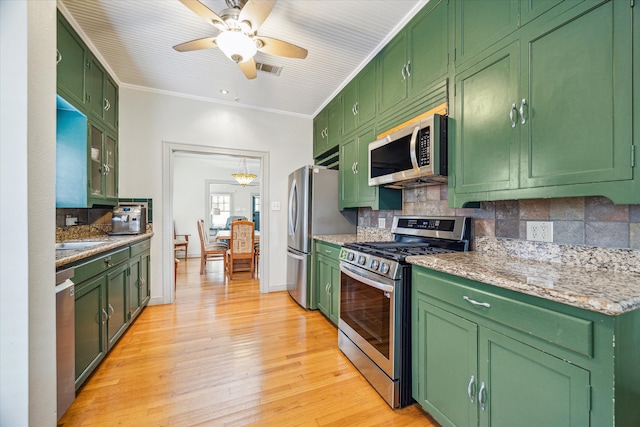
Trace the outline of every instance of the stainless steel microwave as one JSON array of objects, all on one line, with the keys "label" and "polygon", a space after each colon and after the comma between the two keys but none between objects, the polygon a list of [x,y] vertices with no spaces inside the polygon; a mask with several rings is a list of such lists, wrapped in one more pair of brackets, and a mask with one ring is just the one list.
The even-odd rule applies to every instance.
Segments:
[{"label": "stainless steel microwave", "polygon": [[447,183],[448,159],[447,138],[448,116],[434,114],[404,127],[376,141],[370,143],[368,147],[369,173],[368,180],[369,186],[380,185],[395,188],[400,188],[430,184]]}]

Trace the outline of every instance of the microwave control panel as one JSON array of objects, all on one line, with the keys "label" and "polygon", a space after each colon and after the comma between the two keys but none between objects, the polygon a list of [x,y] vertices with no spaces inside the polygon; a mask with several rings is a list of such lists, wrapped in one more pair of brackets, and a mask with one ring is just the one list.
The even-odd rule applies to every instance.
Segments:
[{"label": "microwave control panel", "polygon": [[427,126],[428,127],[422,128],[418,134],[418,151],[419,155],[418,159],[418,163],[420,167],[430,165],[431,161],[431,155],[430,151],[431,141],[431,127]]}]

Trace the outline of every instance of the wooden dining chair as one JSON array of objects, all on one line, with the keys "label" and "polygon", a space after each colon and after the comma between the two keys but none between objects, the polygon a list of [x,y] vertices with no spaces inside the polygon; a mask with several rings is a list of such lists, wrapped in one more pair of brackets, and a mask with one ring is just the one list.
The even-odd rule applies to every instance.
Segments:
[{"label": "wooden dining chair", "polygon": [[239,271],[249,271],[253,278],[255,266],[254,231],[254,222],[243,220],[238,220],[231,223],[231,236],[229,242],[229,248],[227,254],[227,273],[230,281],[232,280],[234,272]]},{"label": "wooden dining chair", "polygon": [[178,251],[184,251],[185,253],[184,257],[187,258],[188,254],[189,234],[176,234],[176,228],[174,220],[173,227],[174,249],[174,255],[178,255],[175,253]]},{"label": "wooden dining chair", "polygon": [[222,260],[225,270],[227,265],[227,251],[228,247],[225,243],[219,242],[209,242],[208,233],[205,232],[204,220],[198,220],[197,224],[200,241],[201,253],[200,274],[203,274],[206,266],[206,261]]}]

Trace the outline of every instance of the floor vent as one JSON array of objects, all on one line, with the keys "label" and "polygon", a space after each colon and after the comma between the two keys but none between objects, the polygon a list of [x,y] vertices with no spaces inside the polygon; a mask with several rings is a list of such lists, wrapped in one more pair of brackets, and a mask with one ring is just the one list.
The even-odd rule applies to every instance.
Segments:
[{"label": "floor vent", "polygon": [[281,72],[283,67],[279,66],[272,65],[256,62],[256,69],[259,71],[265,72],[276,76],[279,76]]}]

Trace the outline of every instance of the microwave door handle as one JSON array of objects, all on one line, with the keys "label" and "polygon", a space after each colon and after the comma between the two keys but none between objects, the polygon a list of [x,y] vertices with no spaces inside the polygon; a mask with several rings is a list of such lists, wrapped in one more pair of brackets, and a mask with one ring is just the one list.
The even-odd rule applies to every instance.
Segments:
[{"label": "microwave door handle", "polygon": [[414,169],[416,172],[419,171],[419,167],[417,158],[416,153],[416,144],[417,136],[420,130],[420,126],[416,126],[413,131],[410,143],[410,159]]},{"label": "microwave door handle", "polygon": [[377,282],[353,272],[345,266],[341,264],[340,271],[355,280],[365,284],[369,286],[380,290],[384,292],[393,293],[395,288],[392,286]]}]

